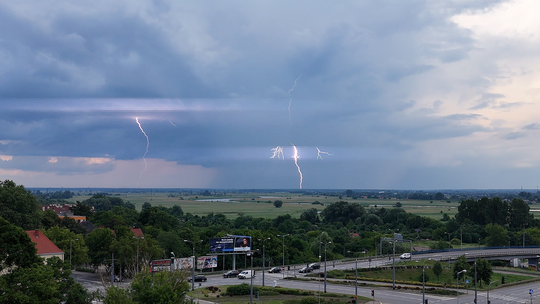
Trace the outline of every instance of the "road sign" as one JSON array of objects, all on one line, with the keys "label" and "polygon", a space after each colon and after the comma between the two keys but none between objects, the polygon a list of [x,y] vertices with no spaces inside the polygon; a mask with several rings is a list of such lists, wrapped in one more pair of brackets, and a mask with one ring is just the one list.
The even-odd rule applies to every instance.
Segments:
[{"label": "road sign", "polygon": [[529,292],[529,294],[533,294],[533,289],[530,289]]},{"label": "road sign", "polygon": [[466,284],[469,284],[469,280],[466,280]]}]

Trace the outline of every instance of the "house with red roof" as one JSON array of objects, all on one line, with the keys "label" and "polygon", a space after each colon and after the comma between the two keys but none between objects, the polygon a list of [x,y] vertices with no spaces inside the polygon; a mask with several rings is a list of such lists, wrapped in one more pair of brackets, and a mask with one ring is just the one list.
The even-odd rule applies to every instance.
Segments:
[{"label": "house with red roof", "polygon": [[45,259],[46,260],[51,257],[56,256],[63,260],[64,260],[64,252],[60,249],[46,236],[40,230],[36,229],[37,230],[30,230],[25,232],[29,235],[37,250],[37,255]]}]

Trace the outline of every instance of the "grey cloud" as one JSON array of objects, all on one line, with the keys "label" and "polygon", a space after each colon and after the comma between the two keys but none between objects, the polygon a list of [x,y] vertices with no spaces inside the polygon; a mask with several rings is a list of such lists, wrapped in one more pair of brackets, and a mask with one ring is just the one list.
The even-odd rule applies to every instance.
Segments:
[{"label": "grey cloud", "polygon": [[502,136],[503,139],[508,140],[513,140],[521,138],[526,136],[526,134],[522,132],[512,132]]},{"label": "grey cloud", "polygon": [[536,123],[532,123],[532,124],[527,125],[522,128],[522,129],[529,130],[539,130],[540,128],[540,124]]},{"label": "grey cloud", "polygon": [[448,115],[443,118],[445,118],[451,120],[456,120],[460,121],[465,120],[471,120],[480,118],[484,119],[488,119],[484,116],[479,114],[451,114],[453,115]]}]

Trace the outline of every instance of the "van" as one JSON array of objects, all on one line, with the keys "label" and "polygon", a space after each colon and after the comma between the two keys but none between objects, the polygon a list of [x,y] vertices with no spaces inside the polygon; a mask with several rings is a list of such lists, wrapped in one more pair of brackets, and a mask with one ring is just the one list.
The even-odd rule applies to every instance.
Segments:
[{"label": "van", "polygon": [[400,257],[400,259],[411,259],[411,253],[403,253]]},{"label": "van", "polygon": [[253,270],[243,270],[238,276],[239,279],[249,279],[256,276],[255,271]]}]

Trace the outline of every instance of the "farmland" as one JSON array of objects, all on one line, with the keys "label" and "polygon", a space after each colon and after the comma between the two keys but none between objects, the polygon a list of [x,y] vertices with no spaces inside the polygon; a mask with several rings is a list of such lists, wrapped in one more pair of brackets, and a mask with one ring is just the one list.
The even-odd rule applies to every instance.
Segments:
[{"label": "farmland", "polygon": [[[367,208],[395,208],[396,203],[400,202],[403,209],[409,212],[436,219],[442,218],[442,214],[447,213],[450,217],[457,213],[458,202],[416,200],[363,198],[353,199],[346,197],[311,195],[285,192],[229,193],[224,193],[220,195],[204,196],[192,194],[187,195],[183,194],[159,192],[155,193],[150,191],[135,193],[108,193],[114,196],[119,197],[134,204],[137,210],[141,209],[142,205],[147,202],[154,206],[172,207],[174,205],[180,205],[184,212],[202,216],[211,212],[224,214],[229,218],[233,219],[242,213],[250,216],[268,218],[274,218],[280,215],[289,214],[297,219],[303,211],[312,208],[323,210],[327,204],[343,200],[353,203],[357,203]],[[90,195],[77,195],[70,199],[71,202],[82,201],[91,197]],[[277,208],[272,204],[276,200],[281,200],[283,204],[282,208]]]}]

